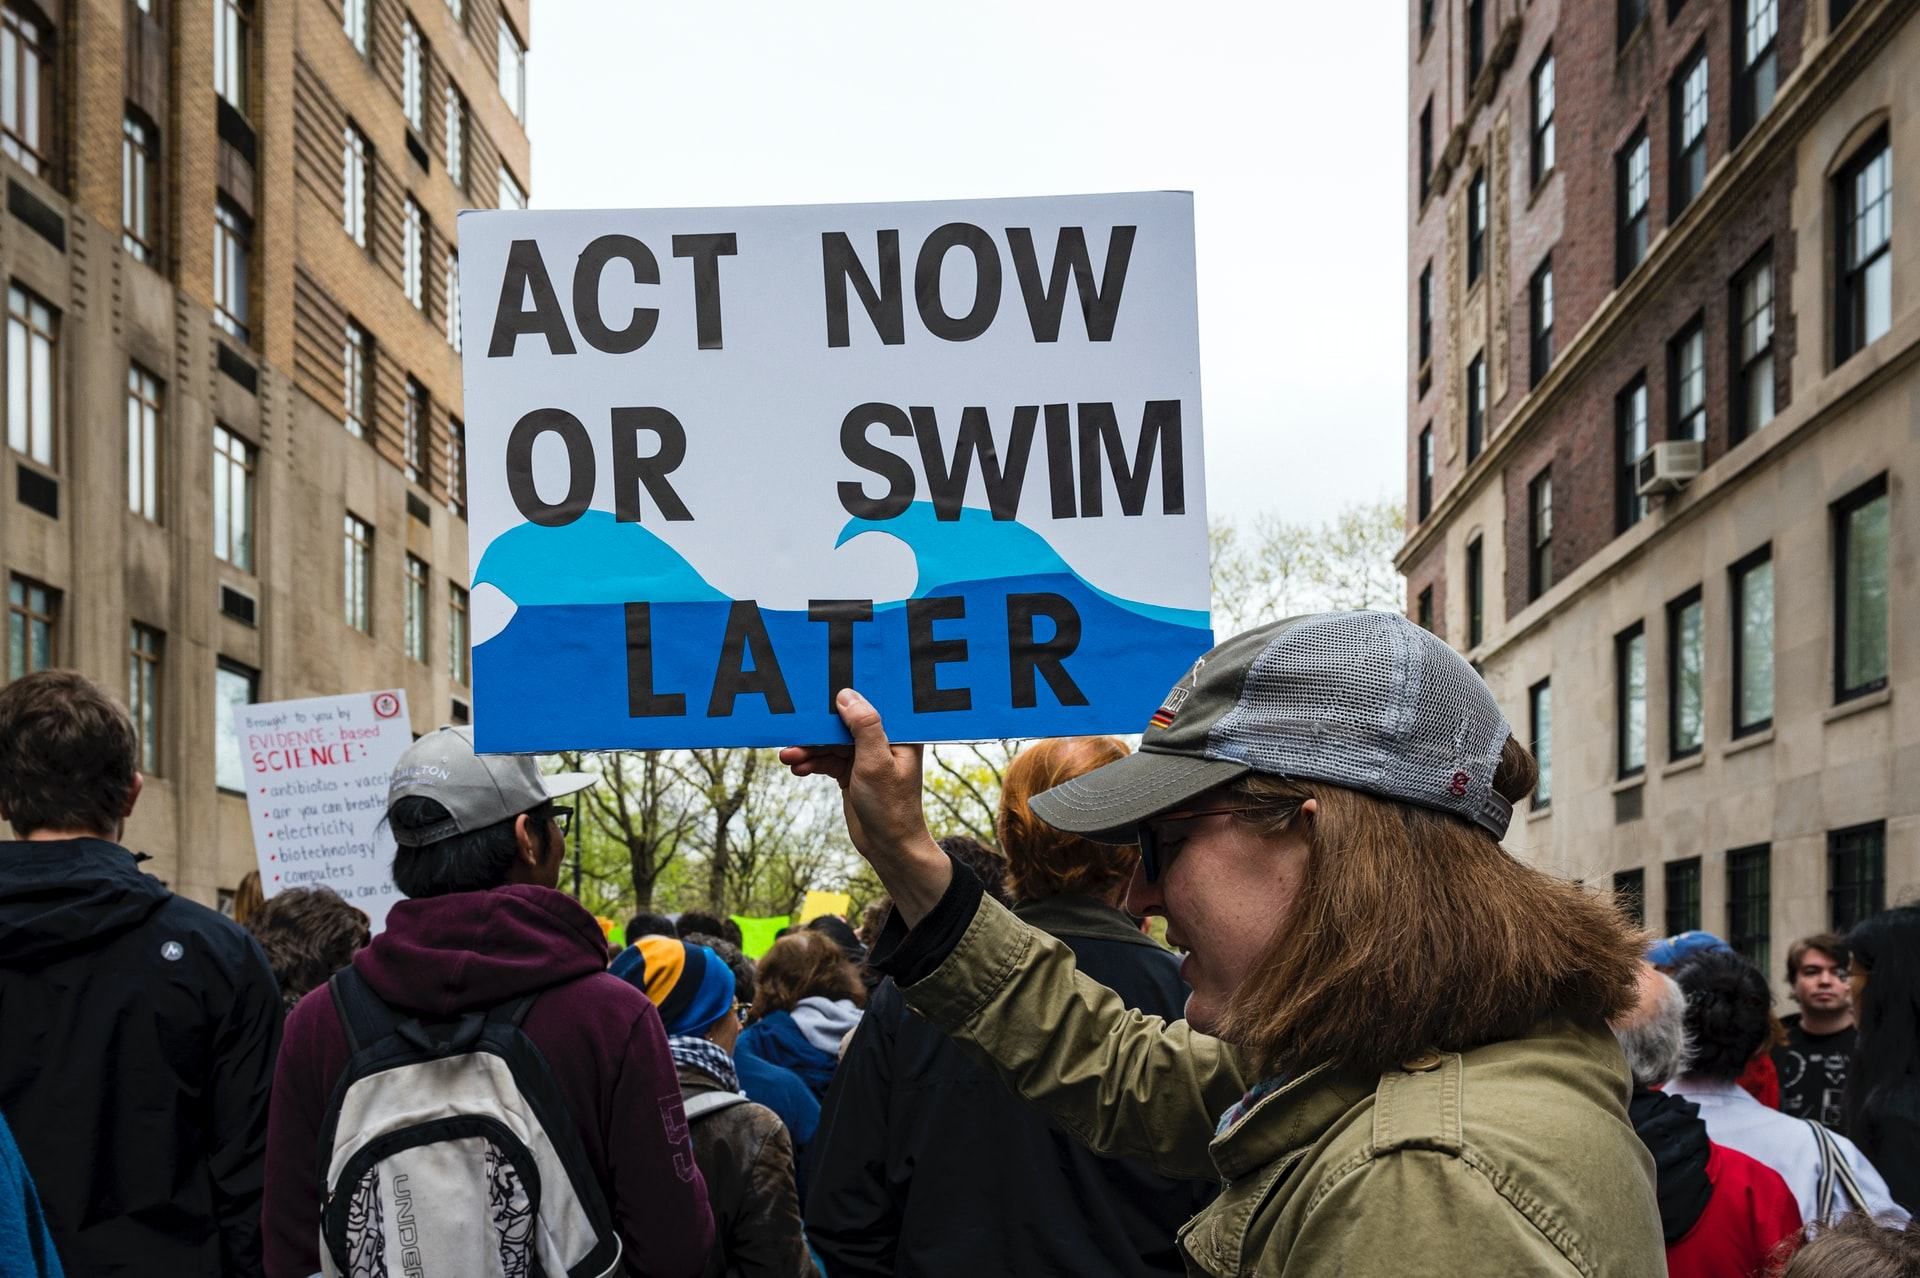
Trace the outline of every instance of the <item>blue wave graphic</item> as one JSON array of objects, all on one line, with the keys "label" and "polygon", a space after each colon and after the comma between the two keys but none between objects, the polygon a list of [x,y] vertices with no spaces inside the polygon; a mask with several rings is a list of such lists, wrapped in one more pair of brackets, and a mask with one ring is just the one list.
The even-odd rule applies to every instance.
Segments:
[{"label": "blue wave graphic", "polygon": [[521,607],[648,600],[659,602],[721,602],[727,599],[672,547],[638,522],[617,522],[612,512],[590,509],[572,523],[551,528],[526,522],[489,542],[474,576],[474,584],[491,583]]}]

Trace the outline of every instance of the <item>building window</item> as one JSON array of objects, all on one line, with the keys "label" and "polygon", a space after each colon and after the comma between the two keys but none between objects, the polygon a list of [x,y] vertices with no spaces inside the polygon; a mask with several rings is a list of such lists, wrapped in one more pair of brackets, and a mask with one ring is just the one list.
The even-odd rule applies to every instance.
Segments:
[{"label": "building window", "polygon": [[49,29],[24,6],[10,1],[0,5],[0,148],[35,176],[50,177],[51,126],[55,111],[52,81],[55,71]]},{"label": "building window", "polygon": [[243,115],[248,114],[248,77],[249,17],[240,0],[214,0],[214,81],[218,96]]},{"label": "building window", "polygon": [[1424,520],[1430,515],[1432,506],[1432,489],[1434,473],[1434,445],[1431,425],[1421,431],[1418,441],[1417,472],[1417,493],[1416,510],[1417,520]]},{"label": "building window", "polygon": [[1423,39],[1430,35],[1433,28],[1436,5],[1435,0],[1421,0],[1420,17],[1420,31]]},{"label": "building window", "polygon": [[498,23],[498,72],[500,93],[516,119],[524,123],[526,118],[525,81],[526,48],[503,14]]},{"label": "building window", "polygon": [[366,332],[350,319],[346,322],[343,347],[344,391],[343,412],[345,429],[356,438],[367,438],[372,421],[371,381],[369,375],[373,359],[372,341]]},{"label": "building window", "polygon": [[1883,128],[1842,171],[1837,181],[1840,268],[1836,304],[1836,362],[1843,361],[1889,330],[1891,319],[1891,153],[1887,133]]},{"label": "building window", "polygon": [[1481,168],[1475,171],[1469,186],[1467,203],[1468,273],[1468,287],[1472,288],[1484,271],[1485,263],[1487,216],[1487,192],[1485,170]]},{"label": "building window", "polygon": [[1550,680],[1543,679],[1529,690],[1529,720],[1531,736],[1530,748],[1536,759],[1538,778],[1532,796],[1532,805],[1535,810],[1544,810],[1550,807],[1552,795],[1552,701]]},{"label": "building window", "polygon": [[1537,186],[1554,168],[1556,161],[1556,141],[1554,123],[1556,88],[1556,67],[1553,55],[1549,50],[1537,63],[1531,78],[1532,127],[1531,174],[1533,184]]},{"label": "building window", "polygon": [[1857,0],[1829,0],[1829,28],[1830,32],[1837,30],[1856,6]]},{"label": "building window", "polygon": [[1467,401],[1467,459],[1469,464],[1478,457],[1484,444],[1487,406],[1487,379],[1484,354],[1475,356],[1468,366],[1466,387]]},{"label": "building window", "polygon": [[367,246],[367,227],[371,188],[370,166],[371,145],[362,132],[349,122],[343,129],[344,196],[343,217],[344,228],[355,243],[363,248]]},{"label": "building window", "polygon": [[[1417,309],[1418,321],[1418,367],[1424,377],[1430,377],[1429,367],[1432,356],[1432,325],[1434,310],[1432,263],[1428,262],[1423,269],[1418,281]],[[1423,395],[1429,382],[1423,381],[1420,390]]]},{"label": "building window", "polygon": [[1729,851],[1727,861],[1727,940],[1734,950],[1764,972],[1770,969],[1770,847],[1765,844]]},{"label": "building window", "polygon": [[1774,580],[1770,546],[1764,546],[1731,566],[1733,694],[1732,733],[1736,738],[1766,729],[1772,726],[1774,687]]},{"label": "building window", "polygon": [[406,561],[404,636],[407,655],[413,660],[424,663],[428,660],[427,627],[429,570],[427,563],[408,553]]},{"label": "building window", "polygon": [[1876,821],[1830,832],[1828,836],[1829,929],[1843,934],[1859,922],[1885,909],[1885,821]]},{"label": "building window", "polygon": [[249,341],[249,264],[252,222],[232,202],[221,196],[216,201],[214,271],[215,321],[226,332],[243,342]]},{"label": "building window", "polygon": [[9,679],[18,679],[26,674],[51,668],[56,664],[58,655],[57,636],[60,592],[30,578],[14,575],[9,579]]},{"label": "building window", "polygon": [[465,440],[464,423],[458,418],[450,418],[448,433],[448,465],[447,486],[449,510],[457,517],[464,519],[467,513],[466,490]]},{"label": "building window", "polygon": [[1553,356],[1554,280],[1550,255],[1537,269],[1531,279],[1529,289],[1530,329],[1530,386],[1537,386],[1551,365]]},{"label": "building window", "polygon": [[1736,143],[1770,110],[1776,93],[1778,76],[1777,46],[1778,0],[1736,0],[1733,36],[1735,47],[1736,89],[1734,125],[1734,139]]},{"label": "building window", "polygon": [[1467,0],[1466,6],[1467,48],[1467,83],[1469,88],[1478,77],[1485,64],[1487,46],[1486,41],[1485,0]]},{"label": "building window", "polygon": [[372,551],[374,532],[371,526],[348,511],[344,519],[344,569],[343,574],[345,619],[349,625],[363,633],[371,634],[371,585]]},{"label": "building window", "polygon": [[446,0],[447,7],[454,20],[458,23],[464,23],[464,0]]},{"label": "building window", "polygon": [[1672,83],[1670,92],[1672,129],[1671,166],[1672,201],[1668,222],[1677,219],[1680,213],[1703,189],[1707,170],[1708,72],[1705,50],[1695,52]]},{"label": "building window", "polygon": [[369,52],[369,0],[344,0],[344,29],[356,50],[364,57]]},{"label": "building window", "polygon": [[251,445],[222,426],[216,425],[214,429],[213,484],[214,510],[214,552],[217,558],[244,572],[253,572],[253,503],[255,451]]},{"label": "building window", "polygon": [[1698,317],[1668,345],[1669,384],[1669,438],[1704,442],[1707,430],[1705,347],[1703,319]]},{"label": "building window", "polygon": [[463,333],[459,276],[459,261],[457,251],[448,248],[445,261],[445,299],[446,339],[456,354],[463,352]]},{"label": "building window", "polygon": [[1615,637],[1617,752],[1617,773],[1622,779],[1644,773],[1646,758],[1646,664],[1644,624],[1637,623]]},{"label": "building window", "polygon": [[498,188],[497,207],[505,209],[526,209],[527,199],[523,189],[503,164],[498,170]]},{"label": "building window", "polygon": [[154,628],[135,622],[130,625],[129,652],[129,692],[128,705],[136,735],[138,767],[146,775],[157,775],[159,771],[159,745],[162,663],[164,636]]},{"label": "building window", "polygon": [[122,157],[123,199],[123,248],[137,261],[150,264],[156,260],[158,227],[156,205],[157,133],[145,120],[129,110],[123,117]]},{"label": "building window", "polygon": [[1529,599],[1536,599],[1551,588],[1554,579],[1552,549],[1553,517],[1552,471],[1548,468],[1543,470],[1529,483]]},{"label": "building window", "polygon": [[1638,868],[1615,873],[1613,877],[1613,889],[1616,902],[1619,907],[1636,928],[1644,928],[1646,923],[1645,906],[1644,870]]},{"label": "building window", "polygon": [[402,16],[402,96],[403,110],[409,126],[416,132],[424,131],[425,55],[422,37],[410,14]]},{"label": "building window", "polygon": [[410,195],[403,204],[403,287],[409,301],[418,309],[424,309],[425,286],[423,257],[424,223],[423,213],[418,203]]},{"label": "building window", "polygon": [[1885,688],[1888,672],[1890,603],[1889,494],[1884,473],[1836,503],[1833,509],[1835,583],[1835,701],[1842,701]]},{"label": "building window", "polygon": [[1679,759],[1698,754],[1703,745],[1704,722],[1703,704],[1705,643],[1704,611],[1700,588],[1696,587],[1667,605],[1668,638],[1668,734],[1670,759]]},{"label": "building window", "polygon": [[1431,586],[1422,589],[1417,598],[1416,607],[1416,622],[1422,628],[1435,633],[1434,616],[1433,590]]},{"label": "building window", "polygon": [[1665,863],[1665,929],[1668,936],[1699,929],[1701,925],[1701,861],[1698,856]]},{"label": "building window", "polygon": [[1650,146],[1643,126],[1617,158],[1618,216],[1618,279],[1623,280],[1646,256],[1649,240],[1650,166]]},{"label": "building window", "polygon": [[9,448],[51,468],[55,463],[55,430],[58,378],[57,316],[48,303],[15,284],[9,290],[7,366],[7,411]]},{"label": "building window", "polygon": [[1773,279],[1769,247],[1739,273],[1733,285],[1733,308],[1736,319],[1733,411],[1729,437],[1734,444],[1768,424],[1775,414]]},{"label": "building window", "polygon": [[1648,403],[1645,376],[1642,372],[1616,398],[1616,454],[1617,460],[1616,533],[1624,532],[1647,514],[1647,500],[1637,493],[1637,463],[1648,447]]},{"label": "building window", "polygon": [[451,681],[464,687],[470,683],[469,609],[468,592],[456,584],[449,583],[449,670]]},{"label": "building window", "polygon": [[1431,179],[1433,164],[1433,145],[1432,124],[1433,104],[1430,96],[1419,117],[1419,136],[1418,143],[1420,200],[1424,204],[1431,194]]},{"label": "building window", "polygon": [[217,660],[215,675],[215,778],[218,789],[235,793],[245,793],[245,773],[240,741],[234,713],[235,707],[257,703],[260,679],[256,671],[225,658]]},{"label": "building window", "polygon": [[405,477],[411,482],[422,482],[427,474],[428,435],[431,409],[428,393],[425,387],[410,377],[408,381],[403,443]]},{"label": "building window", "polygon": [[465,178],[467,105],[463,96],[452,83],[448,83],[444,90],[445,136],[445,160],[447,175],[456,187],[464,188]]},{"label": "building window", "polygon": [[1647,18],[1648,9],[1646,0],[1617,0],[1617,45],[1623,48],[1634,33]]},{"label": "building window", "polygon": [[127,472],[129,510],[157,523],[161,518],[161,460],[165,450],[162,432],[162,386],[157,378],[137,364],[129,363],[126,417],[128,459]]},{"label": "building window", "polygon": [[1484,638],[1484,572],[1483,543],[1481,538],[1475,537],[1466,547],[1466,575],[1468,620],[1468,645],[1470,649],[1479,646]]}]

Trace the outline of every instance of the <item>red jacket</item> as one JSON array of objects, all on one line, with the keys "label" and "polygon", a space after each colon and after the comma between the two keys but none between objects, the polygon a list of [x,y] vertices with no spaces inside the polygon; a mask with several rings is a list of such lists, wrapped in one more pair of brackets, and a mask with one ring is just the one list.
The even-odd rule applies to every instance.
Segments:
[{"label": "red jacket", "polygon": [[1737,1081],[1739,1085],[1763,1105],[1776,1110],[1780,1108],[1781,1099],[1778,1073],[1770,1053],[1761,1053],[1750,1059],[1745,1069]]},{"label": "red jacket", "polygon": [[[606,946],[596,921],[572,899],[552,889],[519,885],[401,902],[390,911],[385,931],[355,957],[355,967],[377,994],[395,1008],[438,1016],[498,1005],[531,990],[544,991],[526,1014],[523,1030],[546,1059],[577,1123],[588,1161],[602,1186],[624,1243],[627,1272],[649,1278],[692,1278],[704,1272],[714,1230],[705,1184],[696,1166],[674,1066],[656,1008],[638,989],[605,972]],[[309,1278],[319,1266],[319,1135],[327,1102],[348,1060],[347,1042],[329,991],[325,986],[304,997],[289,1016],[275,1074],[268,1128],[262,1221],[267,1278]]]},{"label": "red jacket", "polygon": [[1669,1278],[1758,1278],[1767,1272],[1766,1263],[1776,1245],[1801,1229],[1802,1220],[1795,1198],[1781,1176],[1771,1168],[1734,1149],[1712,1143],[1705,1173],[1713,1188],[1707,1207],[1692,1228],[1667,1249]]}]

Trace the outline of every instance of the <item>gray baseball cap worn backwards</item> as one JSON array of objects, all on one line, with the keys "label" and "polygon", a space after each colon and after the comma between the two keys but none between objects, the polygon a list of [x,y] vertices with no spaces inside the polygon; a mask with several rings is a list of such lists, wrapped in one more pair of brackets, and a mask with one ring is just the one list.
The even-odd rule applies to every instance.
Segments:
[{"label": "gray baseball cap worn backwards", "polygon": [[542,774],[530,756],[475,754],[471,727],[441,727],[414,742],[400,758],[391,774],[387,804],[389,812],[398,799],[418,796],[436,801],[449,812],[448,819],[418,830],[393,829],[397,844],[412,847],[425,846],[459,834],[470,833],[530,811],[544,802],[589,788],[596,778],[586,773]]},{"label": "gray baseball cap worn backwards", "polygon": [[1252,772],[1317,781],[1451,813],[1504,837],[1512,806],[1491,785],[1511,730],[1484,681],[1460,655],[1436,636],[1394,612],[1340,612],[1293,617],[1237,635],[1211,650],[1175,685],[1145,731],[1139,751],[1034,797],[1032,807],[1051,826],[1101,842],[1134,843],[1140,823]]}]

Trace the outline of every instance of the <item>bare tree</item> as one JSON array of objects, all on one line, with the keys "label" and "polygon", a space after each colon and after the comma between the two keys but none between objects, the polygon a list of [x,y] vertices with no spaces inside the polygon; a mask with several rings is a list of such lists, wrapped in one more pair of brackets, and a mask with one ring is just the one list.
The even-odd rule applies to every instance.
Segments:
[{"label": "bare tree", "polygon": [[1025,742],[1015,739],[993,741],[934,745],[926,751],[924,790],[931,824],[936,835],[965,834],[991,846],[998,842],[995,826],[1006,769]]},{"label": "bare tree", "polygon": [[1245,528],[1226,522],[1215,523],[1211,537],[1215,632],[1223,637],[1291,615],[1314,611],[1376,609],[1399,610],[1403,605],[1403,584],[1392,563],[1404,535],[1404,517],[1400,503],[1385,500],[1351,505],[1323,524],[1289,522],[1270,512],[1257,517]]},{"label": "bare tree", "polygon": [[601,783],[580,792],[581,813],[600,835],[626,850],[636,911],[651,910],[656,881],[685,847],[699,814],[675,758],[668,752],[612,753],[596,755],[562,754],[564,769],[597,773]]},{"label": "bare tree", "polygon": [[690,751],[692,776],[699,783],[704,803],[704,849],[707,861],[707,905],[715,914],[724,915],[728,910],[729,865],[733,855],[733,824],[756,787],[771,770],[773,757],[770,751],[750,749],[711,749]]}]

